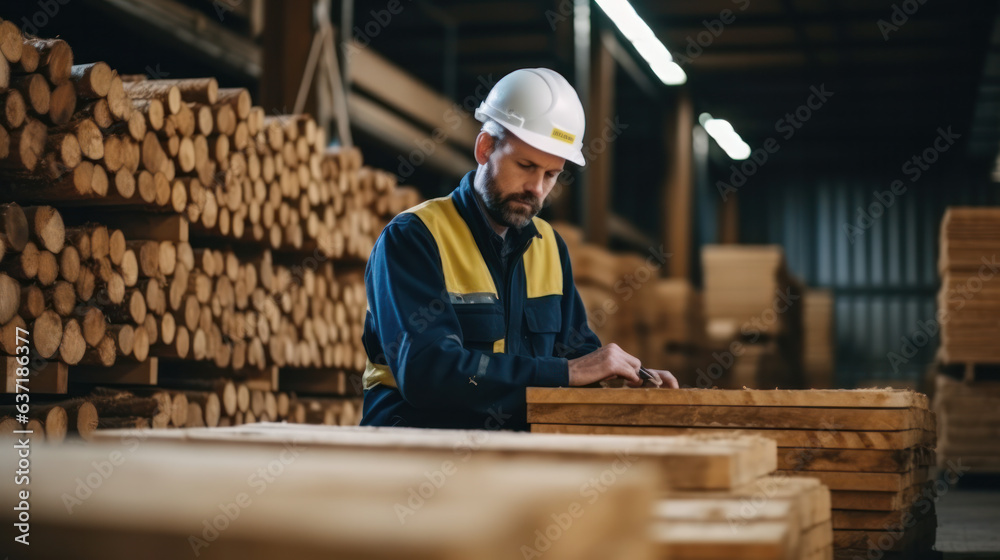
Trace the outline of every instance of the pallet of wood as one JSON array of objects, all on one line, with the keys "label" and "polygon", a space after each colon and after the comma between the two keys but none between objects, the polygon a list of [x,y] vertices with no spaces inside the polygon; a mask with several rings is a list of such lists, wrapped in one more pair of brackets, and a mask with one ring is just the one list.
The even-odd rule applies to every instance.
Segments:
[{"label": "pallet of wood", "polygon": [[741,328],[748,331],[771,334],[781,333],[798,324],[795,319],[798,307],[793,306],[790,314],[776,309],[775,299],[791,287],[791,278],[780,246],[726,245],[707,245],[702,248],[702,262],[704,278],[705,317],[709,321],[716,319],[735,320]]},{"label": "pallet of wood", "polygon": [[[788,271],[782,247],[774,245],[709,245],[702,248],[702,261],[704,280],[704,310],[709,349],[734,358],[733,364],[726,366],[721,376],[713,376],[709,384],[701,383],[699,387],[799,388],[802,384],[802,297],[805,287]],[[730,351],[734,344],[747,351],[739,354]]]},{"label": "pallet of wood", "polygon": [[704,359],[705,331],[701,295],[687,280],[655,278],[641,285],[635,294],[636,303],[637,329],[640,338],[641,350],[636,356],[645,364],[653,368],[670,370],[682,385],[694,385],[696,381],[696,370],[708,362]]},{"label": "pallet of wood", "polygon": [[937,298],[938,318],[941,329],[940,359],[946,364],[1000,364],[1000,349],[994,342],[1000,338],[1000,324],[995,320],[1000,306],[1000,284],[995,277],[998,260],[997,249],[1000,245],[1000,207],[949,207],[945,212],[940,231],[940,250],[938,269],[942,282]]},{"label": "pallet of wood", "polygon": [[803,297],[803,324],[804,328],[803,347],[803,369],[805,385],[809,388],[820,389],[832,388],[835,366],[834,300],[831,290],[810,289],[806,291]]},{"label": "pallet of wood", "polygon": [[[586,434],[679,435],[734,433],[759,435],[775,439],[778,446],[778,474],[818,478],[832,492],[832,524],[836,547],[862,552],[879,547],[877,540],[887,536],[894,522],[902,522],[914,506],[928,480],[927,467],[935,463],[935,421],[924,394],[892,390],[810,390],[802,391],[756,390],[556,389],[528,388],[528,419],[533,432]],[[934,522],[932,514],[922,513],[917,529],[907,528],[903,533],[923,530]],[[910,546],[911,542],[894,538],[892,547]]]},{"label": "pallet of wood", "polygon": [[946,468],[949,462],[959,462],[974,473],[1000,473],[1000,381],[962,381],[940,373],[936,378],[936,387],[933,406],[938,420],[938,468]]},{"label": "pallet of wood", "polygon": [[[114,542],[115,557],[148,557],[152,549],[162,557],[259,558],[269,557],[398,559],[501,559],[531,557],[531,553],[554,559],[654,558],[647,533],[653,497],[658,490],[655,466],[638,461],[615,473],[606,457],[476,456],[464,462],[452,449],[375,451],[335,449],[299,445],[293,438],[268,447],[234,442],[224,445],[200,445],[147,438],[133,430],[126,439],[83,446],[32,447],[30,536],[33,559],[79,558],[84,560],[108,558],[107,542]],[[4,469],[17,470],[15,453],[0,457]],[[13,476],[1,483],[5,494],[17,494]],[[16,523],[16,510],[3,515],[5,523]],[[97,476],[99,487],[86,484]],[[615,481],[600,486],[601,477]]]}]

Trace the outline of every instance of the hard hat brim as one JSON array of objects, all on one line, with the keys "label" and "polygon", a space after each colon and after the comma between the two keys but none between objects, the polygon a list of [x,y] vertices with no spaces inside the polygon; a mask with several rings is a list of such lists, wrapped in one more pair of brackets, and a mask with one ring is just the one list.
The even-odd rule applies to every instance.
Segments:
[{"label": "hard hat brim", "polygon": [[498,120],[499,124],[505,128],[509,132],[533,147],[542,151],[562,158],[582,167],[586,166],[586,161],[581,151],[580,146],[576,143],[571,144],[558,139],[521,128],[516,128]]}]

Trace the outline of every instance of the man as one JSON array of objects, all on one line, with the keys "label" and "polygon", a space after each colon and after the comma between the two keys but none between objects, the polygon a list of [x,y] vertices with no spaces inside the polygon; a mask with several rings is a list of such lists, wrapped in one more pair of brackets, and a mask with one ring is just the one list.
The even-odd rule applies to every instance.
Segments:
[{"label": "man", "polygon": [[[484,125],[475,142],[476,170],[467,174],[450,196],[428,201],[397,216],[383,231],[372,252],[366,272],[368,307],[363,340],[368,357],[362,425],[481,429],[527,429],[525,387],[585,386],[610,377],[621,377],[631,386],[641,385],[640,361],[612,343],[604,347],[587,325],[585,309],[574,285],[566,244],[545,221],[535,217],[568,160],[583,166],[584,111],[575,90],[561,75],[547,68],[517,70],[501,79],[474,114]],[[669,372],[653,370],[653,384],[677,387],[677,381]]]}]

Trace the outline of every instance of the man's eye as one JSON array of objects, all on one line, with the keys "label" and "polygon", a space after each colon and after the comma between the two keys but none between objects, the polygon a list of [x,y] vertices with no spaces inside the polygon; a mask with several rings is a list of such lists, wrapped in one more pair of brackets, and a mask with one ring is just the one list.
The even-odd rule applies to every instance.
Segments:
[{"label": "man's eye", "polygon": [[523,163],[519,163],[520,166],[524,169],[530,169],[534,167],[534,165],[530,164]]}]

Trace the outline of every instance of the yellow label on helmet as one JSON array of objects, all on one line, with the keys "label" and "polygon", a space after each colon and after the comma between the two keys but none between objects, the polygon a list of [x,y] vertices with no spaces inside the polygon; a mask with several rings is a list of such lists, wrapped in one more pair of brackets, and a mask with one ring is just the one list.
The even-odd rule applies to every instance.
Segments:
[{"label": "yellow label on helmet", "polygon": [[573,144],[575,140],[575,135],[559,129],[557,128],[553,128],[551,133],[551,137],[569,144]]}]

